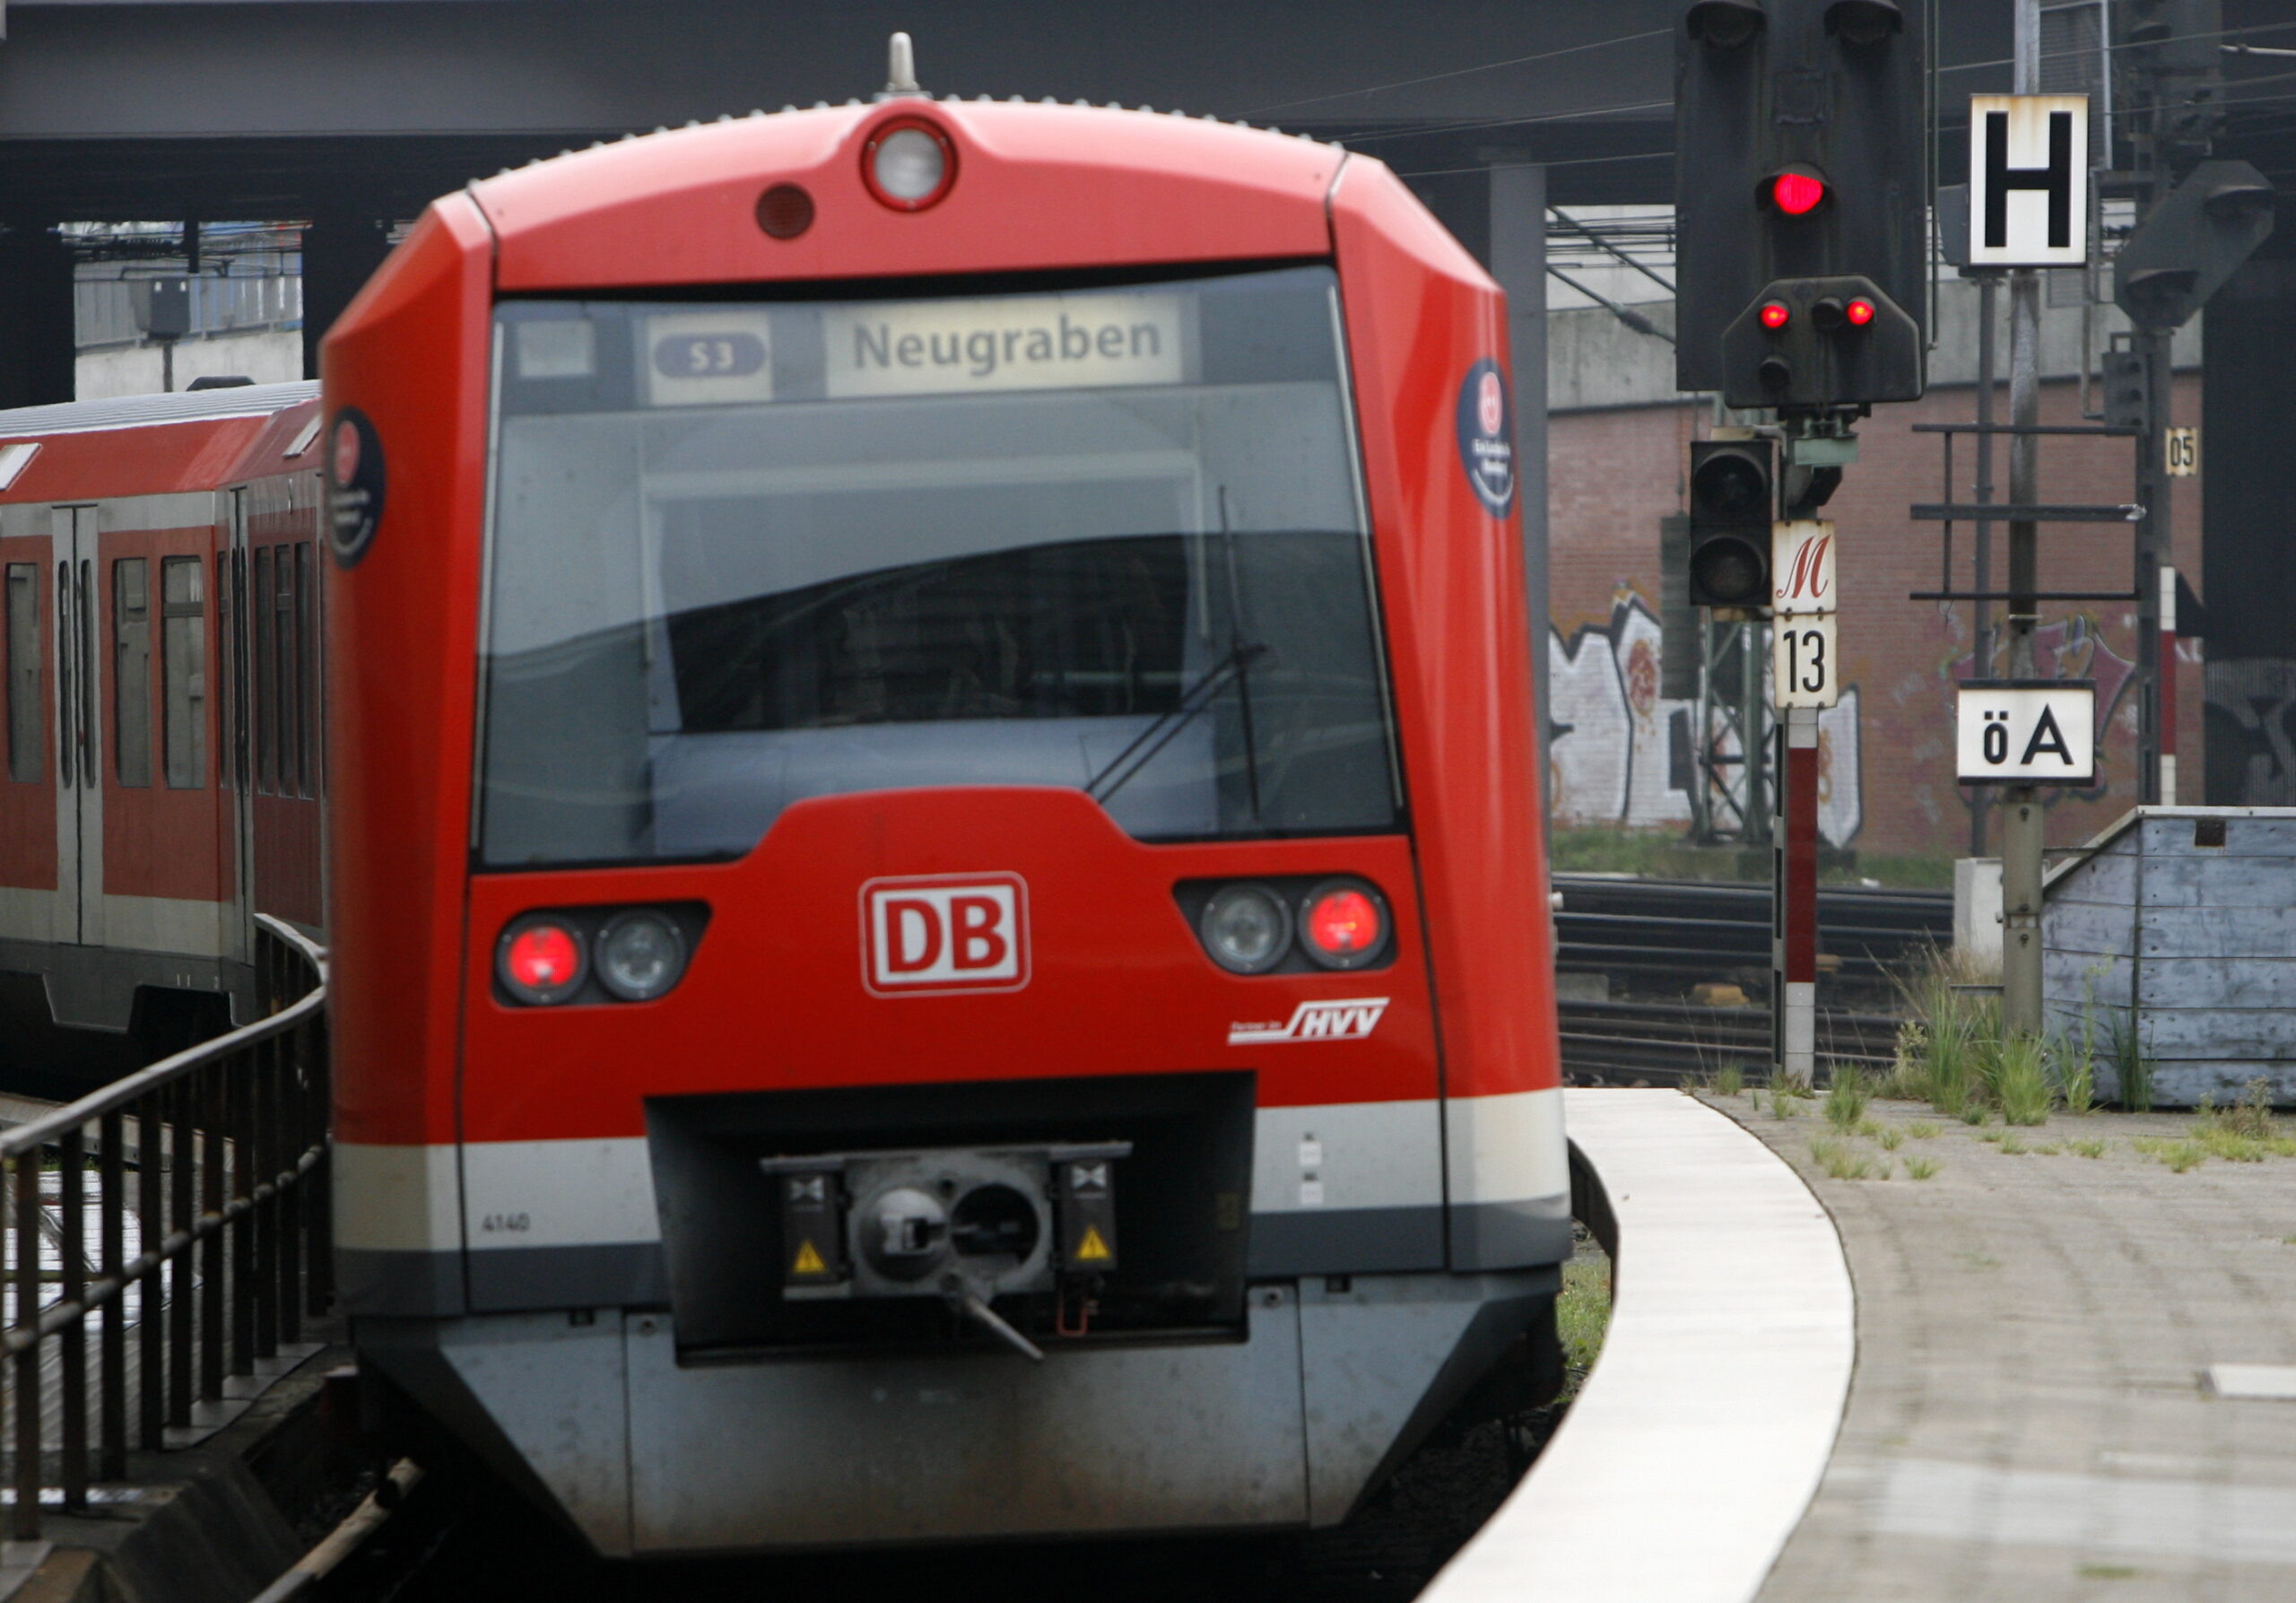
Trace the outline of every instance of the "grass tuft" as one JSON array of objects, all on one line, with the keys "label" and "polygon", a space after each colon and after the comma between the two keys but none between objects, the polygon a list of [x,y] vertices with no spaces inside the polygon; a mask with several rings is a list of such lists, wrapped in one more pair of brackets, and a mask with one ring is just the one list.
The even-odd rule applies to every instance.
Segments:
[{"label": "grass tuft", "polygon": [[2046,1046],[2039,1038],[2020,1034],[2011,1037],[1984,1056],[1983,1067],[1988,1088],[2001,1109],[2005,1124],[2031,1127],[2045,1123],[2053,1100]]},{"label": "grass tuft", "polygon": [[1874,1137],[1885,1152],[1896,1152],[1904,1141],[1904,1132],[1895,1127],[1882,1127]]},{"label": "grass tuft", "polygon": [[1845,1141],[1832,1137],[1813,1137],[1810,1142],[1810,1152],[1830,1177],[1838,1180],[1861,1180],[1874,1178],[1874,1165],[1870,1158],[1849,1146]]},{"label": "grass tuft", "polygon": [[1909,1156],[1903,1161],[1907,1177],[1915,1180],[1926,1180],[1931,1179],[1939,1172],[1940,1164],[1936,1160],[1925,1156]]},{"label": "grass tuft", "polygon": [[2103,1139],[2078,1139],[2069,1143],[2072,1150],[2083,1158],[2100,1159],[2104,1156],[2108,1144]]},{"label": "grass tuft", "polygon": [[1742,1065],[1731,1064],[1719,1068],[1713,1076],[1712,1089],[1717,1095],[1735,1098],[1744,1089],[1744,1072]]},{"label": "grass tuft", "polygon": [[2155,1062],[2146,1054],[2129,1011],[2115,1007],[2106,1014],[2109,1053],[2116,1067],[2119,1106],[2129,1111],[2150,1111],[2155,1104]]},{"label": "grass tuft", "polygon": [[1915,1120],[1904,1127],[1906,1135],[1912,1139],[1921,1140],[1935,1138],[1942,1133],[1942,1127],[1933,1122],[1926,1120]]},{"label": "grass tuft", "polygon": [[1838,1130],[1848,1133],[1865,1122],[1866,1111],[1872,1098],[1872,1086],[1865,1074],[1854,1065],[1838,1065],[1834,1067],[1824,1101],[1824,1112],[1829,1122]]},{"label": "grass tuft", "polygon": [[2138,1137],[2131,1141],[2130,1146],[2143,1154],[2162,1163],[2175,1172],[2186,1172],[2204,1163],[2209,1154],[2206,1147],[2198,1139],[2179,1139],[2162,1137]]},{"label": "grass tuft", "polygon": [[1997,1150],[2005,1154],[2013,1155],[2024,1155],[2033,1149],[2027,1146],[2022,1137],[2013,1131],[2004,1133],[1997,1145]]}]

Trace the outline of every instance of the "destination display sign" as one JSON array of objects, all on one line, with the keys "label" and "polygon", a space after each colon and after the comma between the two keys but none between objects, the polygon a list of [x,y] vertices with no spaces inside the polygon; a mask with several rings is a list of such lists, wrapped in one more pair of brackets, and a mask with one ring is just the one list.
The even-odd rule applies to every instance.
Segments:
[{"label": "destination display sign", "polygon": [[1962,783],[2092,784],[2095,777],[2094,684],[2090,681],[1965,681],[1957,693],[1957,771]]},{"label": "destination display sign", "polygon": [[824,391],[831,397],[845,397],[1177,384],[1183,380],[1185,325],[1182,296],[1168,293],[1098,292],[848,305],[826,309],[822,326]]}]

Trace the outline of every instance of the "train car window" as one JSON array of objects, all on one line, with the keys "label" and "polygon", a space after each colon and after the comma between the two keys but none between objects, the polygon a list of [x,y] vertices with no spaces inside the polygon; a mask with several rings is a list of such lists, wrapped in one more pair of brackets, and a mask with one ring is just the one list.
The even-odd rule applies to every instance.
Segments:
[{"label": "train car window", "polygon": [[316,691],[317,642],[313,624],[317,607],[310,543],[306,541],[294,545],[296,670],[296,698],[299,713],[297,734],[299,795],[314,797],[318,789],[319,747],[316,727],[319,701]]},{"label": "train car window", "polygon": [[237,666],[239,658],[233,624],[234,614],[230,572],[230,553],[220,552],[215,554],[213,578],[218,623],[216,634],[218,682],[219,787],[228,790],[239,788],[233,761],[234,718],[239,696]]},{"label": "train car window", "polygon": [[169,557],[162,561],[162,705],[165,781],[172,788],[199,788],[205,785],[204,750],[207,717],[207,682],[203,590],[204,568],[198,557]]},{"label": "train car window", "polygon": [[1135,837],[1170,840],[1380,832],[1398,827],[1400,804],[1331,270],[1309,266],[1080,291],[941,299],[712,305],[547,301],[505,303],[479,859],[492,866],[740,855],[797,799],[861,789],[961,784],[1068,785],[1088,791]]},{"label": "train car window", "polygon": [[253,630],[249,645],[253,662],[256,762],[256,789],[260,795],[276,792],[279,723],[272,651],[276,625],[271,603],[272,547],[263,545],[253,552],[253,579],[247,613]]},{"label": "train car window", "polygon": [[272,599],[275,620],[274,633],[278,724],[277,792],[284,797],[300,795],[302,761],[300,688],[300,639],[297,614],[297,578],[291,546],[282,544],[274,548],[276,589]]},{"label": "train car window", "polygon": [[43,779],[44,718],[41,665],[39,568],[36,564],[12,563],[5,566],[6,669],[8,767],[11,780],[37,783]]},{"label": "train car window", "polygon": [[112,564],[114,661],[113,702],[116,772],[122,787],[145,787],[151,785],[152,745],[151,635],[147,559],[135,557],[115,559]]}]

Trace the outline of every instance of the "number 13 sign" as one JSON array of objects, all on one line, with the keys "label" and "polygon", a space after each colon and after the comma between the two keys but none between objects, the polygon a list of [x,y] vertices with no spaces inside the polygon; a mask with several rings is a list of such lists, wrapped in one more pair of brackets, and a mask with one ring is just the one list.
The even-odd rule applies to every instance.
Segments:
[{"label": "number 13 sign", "polygon": [[1772,671],[1774,704],[1780,709],[1801,707],[1833,707],[1838,700],[1836,617],[1832,613],[1777,616],[1772,626]]},{"label": "number 13 sign", "polygon": [[1779,709],[1832,707],[1838,701],[1837,583],[1834,525],[1825,520],[1796,520],[1775,523],[1772,539],[1772,681],[1774,703]]}]

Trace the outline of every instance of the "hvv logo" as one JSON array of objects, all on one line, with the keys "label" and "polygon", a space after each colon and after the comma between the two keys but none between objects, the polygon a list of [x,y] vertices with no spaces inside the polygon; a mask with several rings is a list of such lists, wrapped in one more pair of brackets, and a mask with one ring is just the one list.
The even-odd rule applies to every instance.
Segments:
[{"label": "hvv logo", "polygon": [[1237,1023],[1231,1025],[1229,1045],[1303,1041],[1359,1039],[1371,1034],[1390,1000],[1383,997],[1342,1000],[1303,1002],[1298,1005],[1289,1020],[1282,1023]]},{"label": "hvv logo", "polygon": [[1027,985],[1030,969],[1025,881],[1010,873],[872,879],[861,889],[865,984],[878,995],[1014,990]]}]

